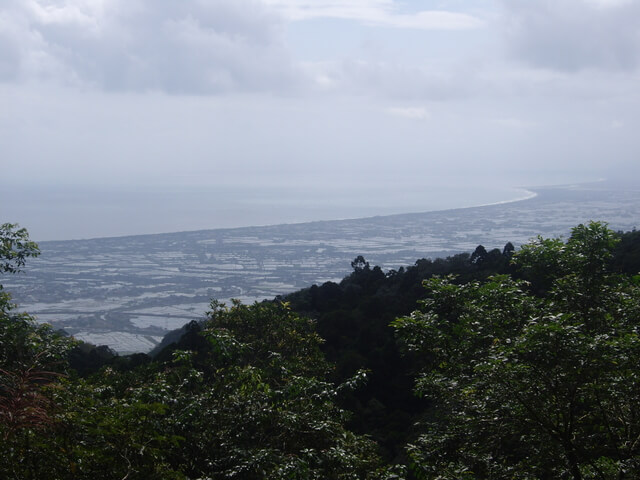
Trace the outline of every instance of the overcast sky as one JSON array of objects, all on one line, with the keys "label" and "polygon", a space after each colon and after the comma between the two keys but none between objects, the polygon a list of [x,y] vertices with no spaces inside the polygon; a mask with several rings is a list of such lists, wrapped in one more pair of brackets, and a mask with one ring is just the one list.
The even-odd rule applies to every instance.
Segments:
[{"label": "overcast sky", "polygon": [[319,177],[335,182],[420,182],[427,178],[514,178],[539,182],[575,176],[575,180],[638,174],[640,136],[640,2],[631,0],[97,0],[2,0],[0,7],[0,153],[3,181],[14,186],[85,185],[137,186],[243,184],[316,182]]}]

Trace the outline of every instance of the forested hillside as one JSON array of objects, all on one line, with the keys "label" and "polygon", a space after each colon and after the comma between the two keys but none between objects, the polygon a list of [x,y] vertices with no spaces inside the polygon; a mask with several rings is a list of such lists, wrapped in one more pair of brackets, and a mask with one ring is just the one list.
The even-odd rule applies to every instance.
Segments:
[{"label": "forested hillside", "polygon": [[[537,238],[517,251],[508,242],[502,250],[477,249],[443,259],[417,261],[413,266],[385,272],[358,256],[352,261],[353,272],[339,283],[315,285],[270,302],[224,306],[213,301],[205,321],[191,323],[153,357],[142,354],[118,357],[107,349],[81,344],[18,312],[3,290],[0,304],[0,477],[12,479],[61,478],[122,479],[126,478],[353,479],[369,478],[484,479],[541,478],[604,479],[639,478],[640,470],[640,233],[614,233],[598,222],[576,227],[568,240]],[[0,268],[4,274],[16,273],[39,250],[15,225],[2,225]]]}]

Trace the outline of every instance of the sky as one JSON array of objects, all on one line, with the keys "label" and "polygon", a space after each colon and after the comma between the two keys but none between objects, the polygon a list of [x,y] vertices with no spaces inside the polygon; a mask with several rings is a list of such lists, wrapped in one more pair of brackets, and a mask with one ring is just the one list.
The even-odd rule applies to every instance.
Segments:
[{"label": "sky", "polygon": [[[20,222],[29,215],[22,205],[44,212],[51,207],[51,192],[67,192],[71,202],[109,203],[108,192],[181,191],[275,188],[364,187],[492,184],[533,185],[611,178],[634,178],[640,171],[640,21],[640,2],[631,0],[185,0],[2,0],[0,7],[0,163],[4,186],[0,198],[0,221]],[[82,232],[72,214],[47,212],[60,231],[39,230],[41,238],[75,237],[109,232]],[[136,232],[127,228],[113,234]]]}]

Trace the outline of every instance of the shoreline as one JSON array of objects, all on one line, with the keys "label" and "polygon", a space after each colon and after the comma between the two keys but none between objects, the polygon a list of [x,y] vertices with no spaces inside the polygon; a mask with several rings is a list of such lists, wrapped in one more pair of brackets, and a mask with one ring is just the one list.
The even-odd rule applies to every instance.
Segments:
[{"label": "shoreline", "polygon": [[134,238],[212,232],[232,231],[246,229],[275,228],[275,227],[338,222],[354,222],[408,215],[419,215],[437,212],[455,211],[516,203],[536,198],[540,195],[533,188],[567,187],[573,184],[539,187],[512,187],[515,191],[524,194],[515,198],[493,202],[447,208],[436,208],[428,210],[424,210],[352,217],[311,220],[304,221],[282,222],[225,227],[194,229],[125,235],[103,236],[57,240],[39,240],[37,244],[48,244],[68,242],[107,241],[119,239],[130,239]]},{"label": "shoreline", "polygon": [[490,206],[508,204],[528,200],[538,197],[539,193],[529,188],[521,188],[525,196],[511,200],[507,200],[478,205],[471,206],[467,207],[461,207],[464,208],[474,208]]}]

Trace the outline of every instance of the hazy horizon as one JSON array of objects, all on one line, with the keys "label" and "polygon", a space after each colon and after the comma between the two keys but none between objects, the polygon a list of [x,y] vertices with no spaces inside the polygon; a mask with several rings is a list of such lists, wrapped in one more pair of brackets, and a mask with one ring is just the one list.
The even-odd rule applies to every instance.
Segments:
[{"label": "hazy horizon", "polygon": [[3,194],[8,197],[21,196],[22,200],[10,214],[11,218],[20,218],[20,226],[28,228],[32,239],[40,242],[183,232],[364,218],[398,214],[440,211],[522,201],[536,196],[535,189],[539,187],[595,184],[624,186],[622,181],[613,182],[602,179],[557,176],[553,181],[528,185],[519,184],[515,179],[504,185],[493,184],[488,178],[476,178],[471,184],[463,178],[428,184],[398,184],[356,185],[329,183],[251,186],[243,185],[220,185],[212,187],[185,187],[157,186],[140,189],[125,187],[102,188],[42,186],[35,188],[5,189]]},{"label": "hazy horizon", "polygon": [[[531,196],[531,192],[521,188],[506,186],[442,186],[426,185],[423,189],[400,186],[393,188],[378,186],[354,188],[320,184],[313,188],[237,187],[219,187],[208,190],[197,188],[177,190],[157,188],[140,191],[128,189],[71,189],[41,188],[13,193],[26,195],[12,217],[23,219],[19,223],[28,229],[35,241],[64,240],[136,235],[320,221],[348,219],[469,207],[522,200]],[[64,221],[65,217],[74,219],[73,226]]]},{"label": "hazy horizon", "polygon": [[0,195],[0,221],[17,222],[31,230],[35,239],[72,238],[338,218],[450,208],[510,199],[509,188],[607,179],[633,179],[639,175],[640,73],[640,3],[626,0],[484,0],[470,3],[457,0],[355,0],[339,2],[320,0],[237,0],[162,2],[147,0],[9,0],[0,7],[0,152],[4,184]]}]

